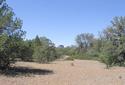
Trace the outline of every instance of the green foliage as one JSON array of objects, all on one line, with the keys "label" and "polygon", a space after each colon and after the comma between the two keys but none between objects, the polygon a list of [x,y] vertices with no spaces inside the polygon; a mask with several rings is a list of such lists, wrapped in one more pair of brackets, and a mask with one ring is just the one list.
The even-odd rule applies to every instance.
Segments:
[{"label": "green foliage", "polygon": [[109,27],[103,31],[102,36],[102,44],[101,57],[100,55],[102,62],[103,62],[110,66],[115,65],[120,65],[120,66],[124,65],[125,59],[125,40],[124,42],[125,38],[125,17],[115,17],[112,22],[112,26]]},{"label": "green foliage", "polygon": [[34,45],[33,49],[34,47],[33,59],[37,62],[42,63],[46,63],[54,60],[58,58],[57,57],[56,50],[54,44],[50,41],[52,40],[50,40],[45,37],[40,37],[39,39],[38,35],[34,40],[36,41],[34,41]]},{"label": "green foliage", "polygon": [[116,54],[117,50],[116,52],[116,47],[113,46],[112,43],[113,42],[107,41],[104,43],[104,48],[103,46],[101,53],[100,51],[100,56],[99,56],[101,61],[107,65],[107,67],[111,66],[115,63],[115,59],[117,59],[114,57],[118,56]]},{"label": "green foliage", "polygon": [[66,59],[69,60],[79,59],[82,60],[99,60],[99,58],[97,57],[89,56],[86,54],[76,54],[72,55],[68,58]]},{"label": "green foliage", "polygon": [[75,51],[76,47],[74,46],[68,46],[63,48],[57,47],[56,50],[58,54],[58,56],[70,55],[69,56],[76,54],[75,53]]},{"label": "green foliage", "polygon": [[72,56],[71,60],[72,58],[77,59],[88,59],[90,60],[95,59],[93,60],[97,59],[98,59],[99,51],[100,50],[98,46],[99,46],[99,44],[98,39],[95,39],[93,34],[87,33],[83,33],[79,35],[77,35],[76,39],[77,47],[74,48],[74,54],[70,56]]},{"label": "green foliage", "polygon": [[24,61],[32,61],[33,49],[32,50],[31,46],[27,45],[23,42],[21,43],[20,41],[20,47],[18,49],[18,54],[19,52],[18,58],[19,58]]},{"label": "green foliage", "polygon": [[10,64],[14,62],[16,57],[17,57],[19,53],[18,54],[19,43],[22,39],[22,36],[26,33],[21,30],[22,24],[21,20],[17,18],[13,18],[15,17],[14,13],[11,8],[7,5],[6,0],[2,0],[0,3],[0,66],[1,70],[7,70],[9,68]]},{"label": "green foliage", "polygon": [[49,47],[50,48],[45,48],[38,47],[34,49],[36,50],[35,51],[33,55],[33,56],[36,62],[43,63],[47,63],[56,59],[56,54],[53,48]]},{"label": "green foliage", "polygon": [[71,46],[65,47],[62,45],[56,48],[53,42],[49,39],[45,37],[42,37],[36,36],[36,38],[31,40],[24,40],[23,37],[25,34],[25,32],[21,30],[22,26],[22,20],[19,20],[21,19],[15,17],[15,15],[13,11],[8,5],[6,2],[6,0],[0,0],[0,68],[3,70],[7,70],[10,66],[12,62],[13,64],[16,60],[20,59],[24,61],[35,61],[41,63],[47,63],[51,61],[55,60],[58,58],[60,58],[60,56],[67,55],[71,56],[72,57],[67,58],[72,60],[75,59],[99,60],[101,61],[107,65],[107,67],[115,65],[123,66],[125,63],[125,17],[115,17],[111,22],[111,26],[110,26],[102,31],[100,34],[99,38],[95,38],[93,34],[89,33],[84,33],[77,35],[76,40],[76,46]]},{"label": "green foliage", "polygon": [[99,52],[96,50],[92,48],[90,49],[86,52],[87,57],[88,56],[95,57],[99,57]]},{"label": "green foliage", "polygon": [[38,35],[37,35],[35,39],[35,43],[34,41],[35,46],[41,46],[42,44],[40,39]]},{"label": "green foliage", "polygon": [[99,38],[94,38],[93,34],[85,33],[79,35],[78,34],[76,39],[77,47],[78,48],[76,48],[74,56],[71,57],[71,59],[95,59],[100,60],[107,65],[107,67],[115,65],[118,65],[123,66],[125,62],[125,17],[116,17],[111,21],[112,25],[102,31],[100,34]]},{"label": "green foliage", "polygon": [[15,59],[18,55],[19,54],[18,51],[19,46],[18,42],[16,38],[11,36],[12,37],[8,37],[7,35],[1,35],[0,38],[0,40],[4,40],[2,41],[0,41],[1,42],[0,45],[0,66],[2,70],[7,70],[9,68],[10,64],[10,63],[14,63],[15,61]]},{"label": "green foliage", "polygon": [[76,38],[76,42],[78,46],[77,50],[79,52],[77,53],[81,53],[85,52],[93,45],[94,35],[89,33],[83,33],[79,35],[78,34]]}]

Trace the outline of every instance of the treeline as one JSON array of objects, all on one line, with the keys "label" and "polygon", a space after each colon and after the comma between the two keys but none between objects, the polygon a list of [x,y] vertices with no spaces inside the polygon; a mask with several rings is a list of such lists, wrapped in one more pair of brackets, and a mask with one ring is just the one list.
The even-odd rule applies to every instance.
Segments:
[{"label": "treeline", "polygon": [[36,37],[35,39],[23,41],[27,47],[22,53],[22,54],[25,53],[21,58],[23,61],[32,61],[42,63],[47,63],[54,60],[58,58],[57,51],[56,53],[56,48],[53,42],[49,39],[45,37],[41,37],[37,36]]},{"label": "treeline", "polygon": [[25,40],[24,35],[25,37],[26,32],[22,30],[22,20],[18,19],[20,18],[15,17],[15,13],[13,12],[12,8],[10,8],[6,2],[6,0],[0,0],[0,69],[3,70],[8,70],[11,64],[11,63],[15,63],[17,61],[21,60],[26,61],[30,61],[42,63],[46,63],[54,60],[58,58],[58,55],[57,55],[54,43],[52,43],[52,41],[45,37],[42,37],[36,36],[36,38],[31,40]]},{"label": "treeline", "polygon": [[125,17],[116,17],[111,21],[111,25],[109,26],[101,32],[99,34],[98,38],[93,35],[94,34],[88,33],[83,33],[76,36],[76,45],[65,47],[62,45],[58,46],[60,47],[55,47],[55,44],[49,39],[45,37],[41,37],[37,36],[33,39],[31,40],[25,40],[24,35],[25,37],[26,32],[22,30],[22,20],[21,20],[15,16],[15,14],[12,9],[13,8],[10,8],[6,2],[6,0],[0,0],[0,69],[2,70],[6,70],[10,68],[11,63],[15,63],[15,62],[20,60],[23,61],[27,61],[43,63],[47,63],[49,62],[57,59],[64,55],[68,55],[72,56],[68,59],[90,59],[99,60],[106,64],[108,66],[107,67],[115,65],[124,66],[125,62]]},{"label": "treeline", "polygon": [[[98,37],[95,37],[93,34],[89,33],[84,33],[77,35],[76,40],[77,45],[76,45],[72,47],[71,46],[69,52],[72,57],[69,58],[72,59],[88,59],[99,60],[107,65],[107,67],[116,65],[123,66],[124,66],[125,62],[125,17],[121,17],[123,16],[119,17],[114,17],[112,21],[111,20],[111,25],[109,26],[101,32],[100,32]],[[65,49],[67,49],[66,47]]]}]

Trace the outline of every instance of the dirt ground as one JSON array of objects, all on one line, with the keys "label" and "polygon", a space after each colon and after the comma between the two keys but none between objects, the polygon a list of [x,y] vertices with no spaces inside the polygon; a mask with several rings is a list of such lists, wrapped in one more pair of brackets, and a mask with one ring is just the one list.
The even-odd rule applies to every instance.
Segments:
[{"label": "dirt ground", "polygon": [[125,85],[125,68],[121,67],[114,67],[109,69],[105,69],[105,65],[97,61],[81,60],[76,60],[72,61],[57,61],[50,64],[42,64],[34,63],[24,62],[20,62],[16,63],[17,66],[30,67],[28,68],[37,69],[41,69],[47,72],[44,74],[37,73],[38,72],[42,70],[36,71],[35,70],[36,74],[34,74],[34,76],[25,77],[25,76],[12,77],[0,76],[0,85]]}]

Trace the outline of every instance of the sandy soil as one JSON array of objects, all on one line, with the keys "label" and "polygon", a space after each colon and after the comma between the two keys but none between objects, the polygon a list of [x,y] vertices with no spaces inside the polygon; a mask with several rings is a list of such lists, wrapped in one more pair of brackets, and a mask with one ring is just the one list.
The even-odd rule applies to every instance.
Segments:
[{"label": "sandy soil", "polygon": [[33,63],[23,62],[19,62],[15,65],[20,66],[21,66],[33,68],[38,69],[44,69],[49,70],[54,72],[50,74],[41,75],[35,74],[34,76],[28,77],[23,76],[17,77],[12,77],[0,76],[0,85],[125,85],[125,68],[119,67],[114,67],[110,69],[105,69],[105,65],[96,61],[80,60],[76,60],[74,61],[57,61],[50,64],[41,64]]}]

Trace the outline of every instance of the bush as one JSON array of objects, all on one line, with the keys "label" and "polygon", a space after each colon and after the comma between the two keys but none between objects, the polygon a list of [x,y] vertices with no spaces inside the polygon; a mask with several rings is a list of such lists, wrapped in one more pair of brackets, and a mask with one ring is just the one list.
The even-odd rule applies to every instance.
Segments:
[{"label": "bush", "polygon": [[85,60],[99,60],[99,58],[97,57],[89,56],[85,53],[83,54],[76,54],[71,56],[66,60],[72,60],[76,59]]},{"label": "bush", "polygon": [[100,56],[99,56],[101,61],[107,65],[107,67],[119,64],[121,62],[118,62],[119,51],[118,51],[117,47],[113,45],[111,41],[106,41],[103,48],[102,49],[101,53],[100,51]]},{"label": "bush", "polygon": [[18,57],[23,61],[32,61],[33,49],[30,47],[26,45],[22,44],[22,46],[20,43],[19,53]]},{"label": "bush", "polygon": [[37,49],[36,47],[33,55],[33,59],[34,58],[36,62],[43,63],[47,63],[56,59],[57,59],[56,52],[54,48],[50,47],[45,48],[41,47],[37,47]]},{"label": "bush", "polygon": [[10,67],[10,63],[14,63],[15,61],[15,59],[18,55],[18,49],[19,45],[15,38],[11,37],[9,37],[6,35],[1,35],[0,38],[1,42],[0,40],[0,66],[2,70],[6,70]]},{"label": "bush", "polygon": [[86,53],[87,56],[96,57],[100,56],[99,55],[99,52],[94,49],[89,49]]}]

